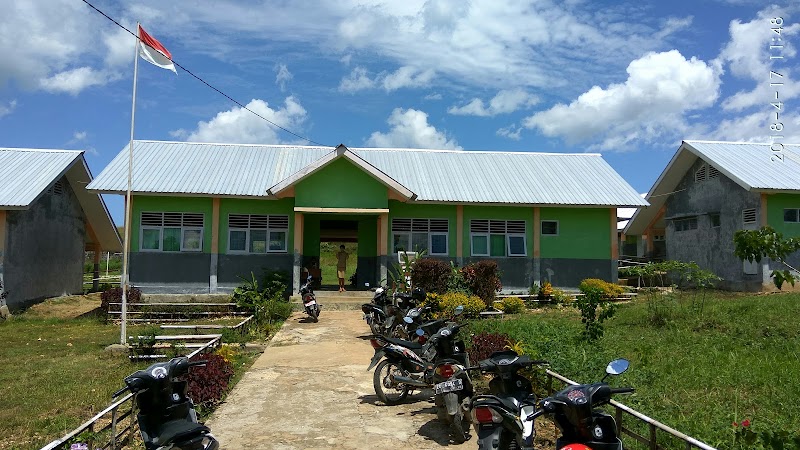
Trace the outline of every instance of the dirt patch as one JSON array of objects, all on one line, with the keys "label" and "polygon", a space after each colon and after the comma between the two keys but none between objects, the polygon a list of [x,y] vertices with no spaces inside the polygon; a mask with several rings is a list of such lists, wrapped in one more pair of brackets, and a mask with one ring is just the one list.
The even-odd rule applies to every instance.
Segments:
[{"label": "dirt patch", "polygon": [[101,303],[100,293],[91,293],[93,294],[55,297],[32,306],[25,312],[26,316],[34,318],[48,318],[67,319],[76,318],[91,313],[99,308]]}]

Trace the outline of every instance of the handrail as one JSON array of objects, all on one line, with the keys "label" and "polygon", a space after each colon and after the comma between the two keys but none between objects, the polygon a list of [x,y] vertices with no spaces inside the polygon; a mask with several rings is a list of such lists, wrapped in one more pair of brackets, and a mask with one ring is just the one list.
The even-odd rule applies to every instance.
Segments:
[{"label": "handrail", "polygon": [[[116,413],[116,410],[123,404],[131,400],[135,396],[131,392],[118,400],[72,431],[62,437],[51,442],[40,450],[53,450],[58,448],[69,441],[76,436],[93,427],[95,423],[110,412]],[[116,424],[117,418],[113,418],[111,423],[99,431],[103,431],[108,428],[112,428],[112,434],[116,434],[115,426]],[[131,409],[130,414],[132,422],[133,420],[133,402],[131,402]],[[112,441],[116,444],[116,436],[114,436]]]},{"label": "handrail", "polygon": [[[625,405],[612,399],[609,403],[619,411],[623,411],[650,425],[686,442],[687,446],[687,450],[689,450],[693,447],[703,450],[717,450],[717,449],[655,420]],[[651,430],[651,436],[650,440],[634,434],[628,430],[625,430],[634,437],[642,440],[652,448],[658,448],[655,439],[655,430]],[[555,378],[567,384],[576,385],[580,384],[557,373],[547,369],[546,374],[552,378]],[[619,422],[620,429],[624,429]],[[620,418],[619,413],[616,417]]]}]

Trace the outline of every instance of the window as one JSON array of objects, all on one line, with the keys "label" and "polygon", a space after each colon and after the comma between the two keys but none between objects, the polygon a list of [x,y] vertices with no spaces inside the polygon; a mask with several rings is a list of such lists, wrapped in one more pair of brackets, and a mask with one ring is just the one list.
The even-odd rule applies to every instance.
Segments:
[{"label": "window", "polygon": [[742,211],[743,224],[751,224],[756,223],[757,219],[756,209],[754,208],[752,209],[747,209]]},{"label": "window", "polygon": [[790,208],[788,209],[784,209],[784,222],[789,222],[796,223],[800,222],[800,209],[794,208]]},{"label": "window", "polygon": [[711,224],[711,227],[715,228],[720,227],[721,223],[720,213],[710,213],[709,216]]},{"label": "window", "polygon": [[673,223],[676,231],[681,231],[694,230],[698,228],[697,221],[697,216],[688,217],[679,219],[673,219]]},{"label": "window", "polygon": [[557,236],[559,233],[559,221],[543,220],[541,222],[541,235],[548,235]]},{"label": "window", "polygon": [[228,253],[256,254],[275,253],[286,253],[288,246],[288,237],[289,219],[288,215],[263,215],[229,214],[228,219]]},{"label": "window", "polygon": [[202,252],[203,238],[204,215],[200,213],[150,212],[141,212],[141,226],[140,249],[144,251],[185,252]]},{"label": "window", "polygon": [[471,256],[527,256],[526,235],[526,225],[524,220],[470,220]]},{"label": "window", "polygon": [[394,218],[392,220],[393,252],[406,251],[411,251],[420,252],[426,249],[429,255],[449,255],[449,249],[448,243],[449,237],[449,224],[448,219],[438,219]]}]

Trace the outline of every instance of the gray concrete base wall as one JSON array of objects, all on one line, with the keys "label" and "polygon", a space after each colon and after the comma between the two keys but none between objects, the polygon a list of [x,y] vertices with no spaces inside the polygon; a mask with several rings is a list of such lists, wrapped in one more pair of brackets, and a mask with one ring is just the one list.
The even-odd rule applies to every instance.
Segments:
[{"label": "gray concrete base wall", "polygon": [[47,193],[33,203],[28,210],[8,210],[7,215],[7,234],[3,273],[4,287],[8,294],[6,301],[10,309],[17,310],[31,305],[45,298],[65,295],[82,293],[82,282],[86,231],[85,226],[85,216],[76,197],[65,178],[62,178],[63,192],[59,194]]},{"label": "gray concrete base wall", "polygon": [[555,287],[564,288],[577,288],[582,280],[589,278],[597,278],[609,282],[616,283],[617,279],[617,260],[577,259],[543,258],[541,261],[541,282],[548,281]]}]

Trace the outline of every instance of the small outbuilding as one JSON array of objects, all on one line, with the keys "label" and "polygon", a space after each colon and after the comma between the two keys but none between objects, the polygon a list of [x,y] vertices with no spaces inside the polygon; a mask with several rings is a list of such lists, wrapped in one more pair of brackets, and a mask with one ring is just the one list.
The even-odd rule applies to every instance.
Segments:
[{"label": "small outbuilding", "polygon": [[85,251],[93,251],[98,258],[102,251],[118,252],[123,248],[120,237],[101,196],[87,191],[85,186],[93,180],[82,151],[38,149],[0,148],[0,281],[7,296],[5,302],[12,311],[26,307],[44,298],[83,292],[83,280]]},{"label": "small outbuilding", "polygon": [[[549,281],[555,286],[572,287],[588,276],[614,281],[617,274],[617,207],[636,207],[648,204],[597,154],[471,151],[271,145],[214,144],[181,142],[134,141],[130,280],[144,292],[193,293],[229,291],[252,271],[257,275],[265,268],[291,272],[295,291],[299,286],[301,270],[320,258],[321,241],[357,241],[356,276],[360,289],[385,281],[400,252],[425,250],[427,255],[461,265],[485,259],[498,261],[504,288],[527,291],[533,282]],[[122,195],[126,192],[129,153],[127,145],[88,187],[91,192]]]},{"label": "small outbuilding", "polygon": [[[732,142],[684,141],[645,198],[651,205],[637,211],[624,229],[623,241],[634,242],[638,245],[638,255],[660,257],[687,262],[694,261],[702,268],[712,271],[724,279],[718,286],[732,290],[755,291],[774,288],[769,276],[773,269],[786,269],[782,265],[765,259],[760,264],[740,261],[734,254],[734,232],[744,229],[755,229],[768,225],[787,237],[800,236],[800,145]],[[796,267],[800,264],[800,252],[791,255],[789,263]]]}]

